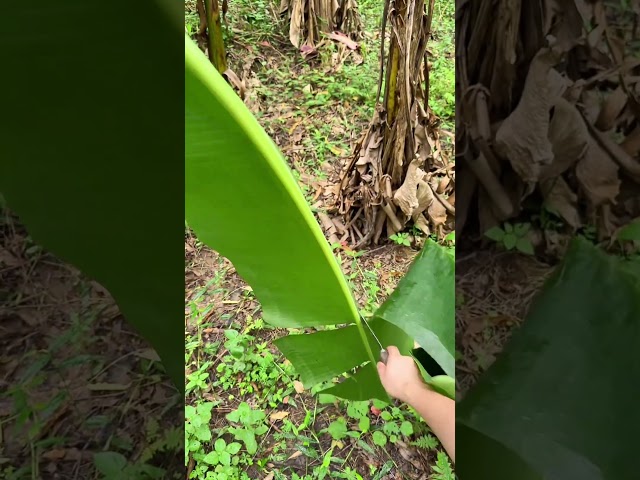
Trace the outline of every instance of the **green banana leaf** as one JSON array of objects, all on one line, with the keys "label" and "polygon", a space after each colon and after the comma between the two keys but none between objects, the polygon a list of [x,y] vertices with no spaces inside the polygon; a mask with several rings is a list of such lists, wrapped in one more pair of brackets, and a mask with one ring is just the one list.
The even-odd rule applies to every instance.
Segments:
[{"label": "green banana leaf", "polygon": [[[237,271],[251,286],[262,307],[265,321],[275,326],[300,328],[336,325],[345,327],[306,334],[285,336],[275,343],[298,371],[305,386],[327,381],[348,372],[352,374],[335,388],[340,397],[353,399],[388,398],[378,378],[375,366],[378,359],[379,347],[358,313],[358,309],[340,268],[282,155],[253,116],[191,40],[185,36],[185,215],[188,223],[200,240],[232,261]],[[403,354],[410,354],[413,347],[413,330],[417,321],[413,315],[407,323],[402,321],[403,311],[391,308],[385,318],[373,318],[369,325],[384,344],[397,346]],[[422,300],[406,292],[403,297],[411,298],[415,308],[424,309]],[[251,232],[240,235],[239,230],[251,226]]]},{"label": "green banana leaf", "polygon": [[[0,62],[4,74],[2,113],[5,119],[0,144],[0,192],[36,244],[104,286],[115,299],[125,319],[155,348],[177,389],[184,390],[184,349],[178,340],[183,334],[183,243],[179,232],[183,226],[179,201],[184,190],[180,178],[167,173],[176,171],[163,165],[170,161],[179,163],[183,153],[179,138],[164,133],[181,125],[172,112],[181,107],[180,93],[166,94],[182,87],[166,75],[168,59],[177,59],[176,40],[181,40],[184,27],[152,0],[144,0],[131,10],[125,0],[105,2],[61,0],[55,4],[11,2],[0,3],[3,45],[0,49]],[[153,48],[148,47],[148,33],[139,27],[146,22],[153,27]],[[36,36],[26,39],[23,28],[27,22]]]},{"label": "green banana leaf", "polygon": [[442,368],[449,377],[455,377],[455,271],[454,250],[439,247],[435,242],[428,240],[425,246],[414,262],[413,266],[401,281],[396,289],[383,305],[375,312],[375,316],[411,332],[417,342]]},{"label": "green banana leaf", "polygon": [[[462,480],[479,478],[506,479],[525,478],[594,480],[637,477],[635,454],[640,416],[637,406],[637,380],[640,376],[640,365],[635,354],[640,343],[640,270],[637,263],[608,255],[582,239],[575,239],[566,257],[535,302],[522,328],[515,333],[504,351],[477,384],[457,406],[458,438],[458,455],[457,472]],[[507,465],[501,461],[505,455],[512,459]]]},{"label": "green banana leaf", "polygon": [[640,242],[640,219],[637,219],[625,226],[619,231],[617,235],[617,239],[621,241],[633,241]]}]

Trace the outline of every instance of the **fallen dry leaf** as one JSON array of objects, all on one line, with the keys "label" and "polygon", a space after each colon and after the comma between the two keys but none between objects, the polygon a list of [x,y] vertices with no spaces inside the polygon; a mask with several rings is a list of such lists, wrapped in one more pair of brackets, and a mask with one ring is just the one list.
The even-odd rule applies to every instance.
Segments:
[{"label": "fallen dry leaf", "polygon": [[279,420],[283,420],[285,418],[289,415],[289,412],[285,411],[280,411],[278,412],[272,413],[269,417],[269,418],[272,423]]},{"label": "fallen dry leaf", "polygon": [[293,383],[295,391],[299,394],[303,392],[304,392],[304,387],[301,381],[294,381],[294,383]]},{"label": "fallen dry leaf", "polygon": [[419,158],[411,162],[408,168],[403,184],[396,191],[393,198],[395,203],[401,210],[407,218],[409,218],[416,214],[423,213],[415,211],[419,208],[419,203],[417,195],[418,191],[418,186],[426,174],[420,167],[423,162]]},{"label": "fallen dry leaf", "polygon": [[66,454],[67,450],[65,449],[52,449],[42,454],[42,457],[47,460],[59,460],[64,458]]},{"label": "fallen dry leaf", "polygon": [[331,32],[327,34],[328,38],[332,39],[344,44],[348,48],[351,50],[356,50],[358,47],[358,43],[354,41],[350,38],[342,33],[338,32]]},{"label": "fallen dry leaf", "polygon": [[598,117],[595,123],[595,127],[602,131],[607,131],[612,129],[615,125],[615,121],[624,109],[628,101],[628,97],[623,88],[620,86],[610,94],[609,94],[603,104]]},{"label": "fallen dry leaf", "polygon": [[300,457],[302,454],[302,452],[300,451],[295,451],[291,456],[287,458],[287,461]]},{"label": "fallen dry leaf", "polygon": [[442,225],[446,222],[447,216],[447,211],[443,204],[439,201],[434,199],[430,204],[427,210],[429,216],[433,223],[435,227]]}]

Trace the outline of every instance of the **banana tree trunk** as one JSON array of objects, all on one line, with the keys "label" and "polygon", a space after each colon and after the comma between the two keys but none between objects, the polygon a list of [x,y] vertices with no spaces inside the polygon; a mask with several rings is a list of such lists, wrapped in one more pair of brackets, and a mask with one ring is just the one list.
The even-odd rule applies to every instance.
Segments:
[{"label": "banana tree trunk", "polygon": [[222,30],[222,13],[219,0],[197,0],[197,9],[200,16],[200,23],[199,36],[205,41],[210,61],[220,73],[224,73],[228,68],[226,57],[226,52],[223,39]]},{"label": "banana tree trunk", "polygon": [[305,47],[309,49],[314,49],[321,39],[323,34],[338,30],[356,40],[362,36],[362,26],[356,0],[281,0],[280,15],[288,15],[290,23],[290,41],[297,48]]},{"label": "banana tree trunk", "polygon": [[336,207],[339,213],[346,217],[346,225],[350,226],[351,243],[359,247],[372,243],[377,243],[383,234],[389,236],[401,230],[411,222],[427,234],[435,232],[441,237],[446,223],[452,220],[455,210],[444,194],[453,190],[453,174],[441,158],[437,127],[438,120],[428,107],[429,85],[429,69],[427,45],[433,13],[434,0],[388,0],[385,6],[385,23],[383,29],[383,43],[388,29],[390,41],[387,59],[381,61],[379,93],[385,80],[383,97],[376,109],[372,123],[357,146],[351,161],[343,173]]},{"label": "banana tree trunk", "polygon": [[[640,214],[640,205],[636,202],[640,173],[637,160],[640,150],[631,146],[640,111],[640,103],[628,80],[638,68],[626,66],[635,53],[625,46],[624,28],[612,28],[614,3],[505,0],[458,2],[456,14],[456,105],[460,106],[456,130],[458,150],[462,152],[457,162],[468,180],[458,188],[460,214],[455,226],[459,237],[466,223],[474,235],[521,215],[528,196],[542,197],[545,209],[560,219],[567,238],[585,225],[595,226],[600,242],[610,238],[619,227]],[[533,243],[555,256],[561,256],[568,245],[557,246],[557,228],[548,230],[542,226],[531,238]],[[625,26],[630,34],[633,27],[631,22]]]}]

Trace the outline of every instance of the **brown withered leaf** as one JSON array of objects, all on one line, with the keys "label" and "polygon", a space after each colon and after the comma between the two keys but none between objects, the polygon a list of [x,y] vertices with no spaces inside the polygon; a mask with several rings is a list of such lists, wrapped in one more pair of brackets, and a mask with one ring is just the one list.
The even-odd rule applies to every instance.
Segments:
[{"label": "brown withered leaf", "polygon": [[269,416],[269,420],[273,423],[277,421],[282,420],[288,416],[290,412],[284,411],[280,411],[273,413]]},{"label": "brown withered leaf", "polygon": [[421,124],[416,126],[415,131],[416,152],[420,159],[424,160],[428,158],[431,154],[432,148],[427,129],[427,127]]},{"label": "brown withered leaf", "polygon": [[414,225],[419,229],[427,236],[431,234],[431,230],[430,230],[428,221],[422,213],[421,213],[413,217]]},{"label": "brown withered leaf", "polygon": [[358,43],[354,41],[346,35],[340,32],[334,31],[335,32],[330,32],[326,34],[327,37],[343,44],[350,50],[356,50],[358,47]]},{"label": "brown withered leaf", "polygon": [[577,208],[577,196],[562,177],[555,177],[557,178],[548,179],[540,182],[541,190],[545,200],[546,207],[560,215],[568,224],[575,229],[579,228],[582,224],[581,218]]},{"label": "brown withered leaf", "polygon": [[623,150],[630,156],[635,157],[640,153],[640,125],[637,125],[634,130],[630,133],[620,145]]},{"label": "brown withered leaf", "polygon": [[227,69],[223,74],[231,84],[237,91],[239,97],[244,100],[246,91],[246,86],[243,80],[241,80],[235,72],[231,69]]},{"label": "brown withered leaf", "polygon": [[[290,20],[289,37],[292,45],[298,48],[300,47],[302,33],[302,26],[304,22],[304,8],[302,0],[291,0],[288,7],[290,14]],[[285,3],[283,0],[281,7],[282,8]]]},{"label": "brown withered leaf", "polygon": [[302,454],[302,452],[298,450],[298,451],[295,452],[287,458],[287,461],[295,459],[301,456]]},{"label": "brown withered leaf", "polygon": [[552,145],[548,137],[549,127],[549,112],[564,90],[565,84],[560,75],[553,67],[560,60],[560,53],[552,48],[542,48],[534,58],[531,63],[520,102],[513,112],[506,118],[496,133],[495,143],[497,152],[511,163],[512,167],[525,182],[534,183],[539,180],[542,168],[551,164],[554,158]]},{"label": "brown withered leaf", "polygon": [[433,200],[430,204],[427,210],[428,214],[433,224],[436,228],[445,224],[447,217],[447,210],[440,201]]},{"label": "brown withered leaf", "polygon": [[542,168],[540,176],[541,180],[557,177],[581,159],[587,151],[590,136],[581,114],[572,104],[560,97],[555,104],[553,117],[549,126],[549,140],[552,146],[553,160],[550,164]]},{"label": "brown withered leaf", "polygon": [[636,183],[640,183],[640,162],[636,159],[632,157],[606,133],[600,131],[588,123],[589,129],[592,136],[597,142],[611,157]]},{"label": "brown withered leaf", "polygon": [[617,196],[620,190],[619,168],[617,164],[613,161],[608,153],[602,149],[598,143],[590,136],[590,143],[586,154],[583,159],[579,161],[576,167],[576,177],[581,188],[592,205],[596,207],[604,203],[613,202]]},{"label": "brown withered leaf", "polygon": [[545,17],[546,21],[543,30],[545,36],[551,35],[556,38],[557,44],[568,50],[574,46],[582,33],[583,23],[581,16],[581,12],[574,0],[547,0],[543,3],[547,9]]},{"label": "brown withered leaf", "polygon": [[42,458],[46,459],[47,460],[54,460],[54,461],[63,459],[66,455],[67,451],[66,449],[54,449],[47,451],[42,454]]},{"label": "brown withered leaf", "polygon": [[433,192],[431,188],[427,182],[422,181],[418,183],[417,195],[418,206],[414,212],[414,216],[425,211],[434,200]]},{"label": "brown withered leaf", "polygon": [[628,97],[623,88],[620,86],[615,90],[609,94],[603,103],[597,119],[595,123],[595,127],[603,131],[611,130],[615,125],[615,121],[624,109],[628,101]]},{"label": "brown withered leaf", "polygon": [[419,206],[419,201],[417,196],[418,190],[418,186],[426,174],[420,167],[423,163],[423,161],[419,159],[415,159],[410,163],[403,184],[395,191],[393,198],[395,203],[407,217],[412,217],[414,214],[422,212],[416,212]]},{"label": "brown withered leaf", "polygon": [[451,181],[451,178],[447,176],[440,178],[436,192],[440,194],[446,193],[445,192]]}]

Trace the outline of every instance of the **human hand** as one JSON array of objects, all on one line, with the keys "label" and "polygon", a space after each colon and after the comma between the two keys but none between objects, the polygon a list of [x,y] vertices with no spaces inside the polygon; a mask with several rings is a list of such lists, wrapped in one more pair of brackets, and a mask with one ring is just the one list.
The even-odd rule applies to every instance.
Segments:
[{"label": "human hand", "polygon": [[416,393],[428,388],[426,384],[424,383],[413,358],[409,356],[403,356],[395,346],[387,347],[388,357],[386,364],[378,361],[377,368],[380,379],[383,386],[389,395],[402,401],[411,404]]}]

